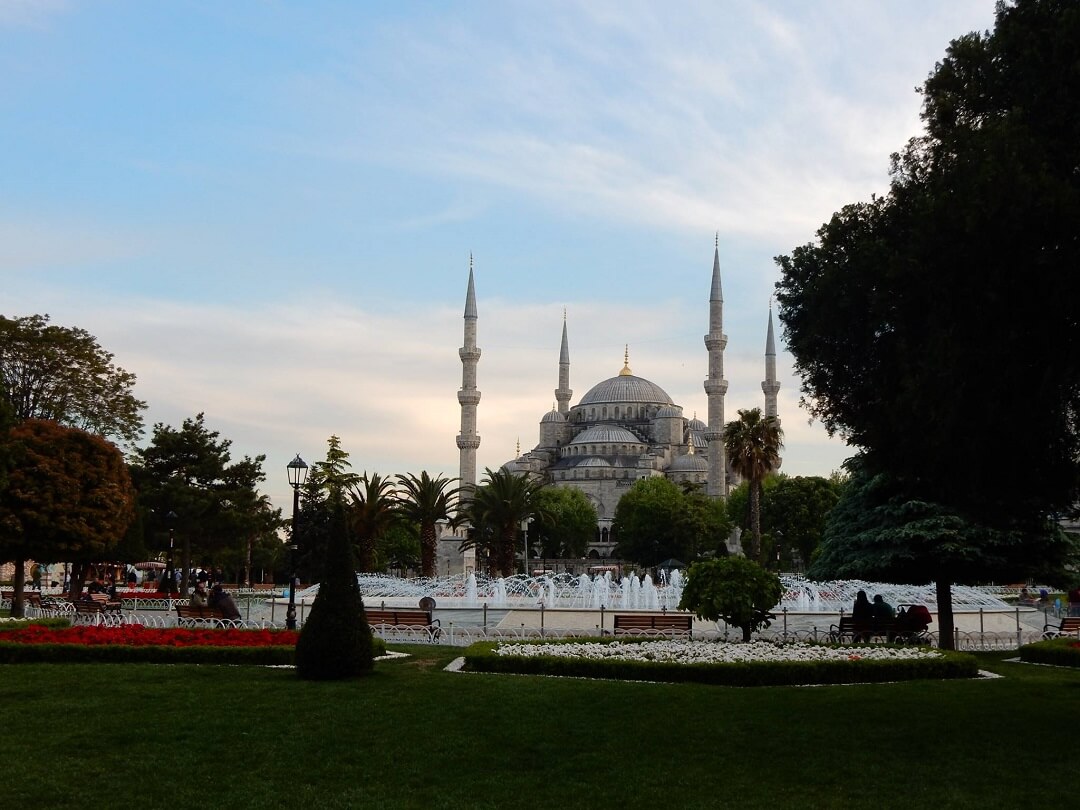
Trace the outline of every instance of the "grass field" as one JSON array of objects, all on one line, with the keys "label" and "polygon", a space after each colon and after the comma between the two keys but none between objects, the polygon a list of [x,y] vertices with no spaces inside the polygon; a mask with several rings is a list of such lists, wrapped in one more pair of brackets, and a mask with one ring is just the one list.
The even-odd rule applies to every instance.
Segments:
[{"label": "grass field", "polygon": [[605,808],[610,807],[871,808],[1071,806],[1078,790],[1071,774],[1080,722],[1080,671],[1002,662],[1009,654],[981,654],[982,667],[1006,676],[995,680],[794,688],[736,688],[448,673],[441,669],[461,651],[447,647],[410,646],[408,659],[380,662],[370,678],[346,683],[300,682],[286,669],[177,665],[10,665],[0,667],[0,802],[5,806],[133,806],[141,808],[393,808]]}]

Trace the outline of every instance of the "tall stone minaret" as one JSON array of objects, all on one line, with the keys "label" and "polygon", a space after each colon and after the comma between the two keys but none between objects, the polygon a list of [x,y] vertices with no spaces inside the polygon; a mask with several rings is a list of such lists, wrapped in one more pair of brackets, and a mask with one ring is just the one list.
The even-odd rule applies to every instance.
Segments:
[{"label": "tall stone minaret", "polygon": [[464,345],[458,350],[462,365],[462,386],[457,395],[461,408],[460,431],[456,439],[460,453],[459,470],[460,485],[464,488],[471,489],[476,487],[476,452],[480,444],[480,436],[476,433],[478,404],[481,395],[476,386],[476,371],[481,352],[476,343],[478,317],[475,296],[472,255],[470,253],[470,265],[464,317]]},{"label": "tall stone minaret", "polygon": [[569,385],[570,364],[567,333],[566,313],[564,308],[564,320],[563,324],[559,365],[559,378],[558,387],[555,391],[555,397],[558,403],[558,412],[566,417],[569,412],[569,405],[573,392]]},{"label": "tall stone minaret", "polygon": [[767,339],[765,353],[765,380],[760,384],[765,397],[764,417],[776,417],[779,423],[777,407],[777,394],[781,387],[776,378],[776,356],[772,312],[770,302],[768,321]]},{"label": "tall stone minaret", "polygon": [[707,496],[715,498],[727,498],[726,456],[723,443],[724,417],[724,399],[729,383],[724,379],[723,352],[726,347],[727,337],[723,333],[723,301],[718,251],[718,236],[717,232],[709,304],[709,333],[703,338],[708,351],[709,363],[708,377],[704,382],[704,389],[707,395],[708,415],[707,429],[704,435],[708,445],[708,455]]}]

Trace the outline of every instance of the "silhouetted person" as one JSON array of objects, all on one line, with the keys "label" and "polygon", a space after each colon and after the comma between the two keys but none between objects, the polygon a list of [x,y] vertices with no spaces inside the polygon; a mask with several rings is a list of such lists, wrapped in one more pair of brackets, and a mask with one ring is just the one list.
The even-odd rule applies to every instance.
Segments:
[{"label": "silhouetted person", "polygon": [[864,590],[860,590],[857,594],[852,611],[855,631],[853,637],[853,641],[869,641],[871,627],[873,620],[873,608]]}]

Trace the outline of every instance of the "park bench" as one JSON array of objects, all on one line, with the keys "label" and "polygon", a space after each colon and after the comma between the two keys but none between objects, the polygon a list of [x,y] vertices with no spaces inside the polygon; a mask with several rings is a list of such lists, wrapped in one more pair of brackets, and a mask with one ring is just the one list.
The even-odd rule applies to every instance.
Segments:
[{"label": "park bench", "polygon": [[178,625],[193,624],[197,622],[210,621],[225,621],[225,616],[221,609],[215,607],[205,606],[199,606],[187,604],[180,604],[175,606],[178,619]]},{"label": "park bench", "polygon": [[107,613],[119,612],[121,606],[119,601],[109,601],[107,594],[89,594],[88,597],[81,598],[72,602],[76,615],[101,615]]},{"label": "park bench", "polygon": [[692,637],[693,615],[686,613],[665,612],[656,614],[640,613],[614,613],[613,618],[613,634],[618,635],[647,635],[686,634]]},{"label": "park bench", "polygon": [[431,610],[402,608],[382,609],[365,608],[366,619],[370,627],[374,628],[378,627],[383,632],[394,630],[423,631],[427,633],[428,641],[435,642],[441,635],[440,620],[433,619]]},{"label": "park bench", "polygon": [[930,644],[930,638],[924,630],[913,630],[909,627],[905,627],[895,619],[875,619],[869,622],[856,622],[852,616],[842,616],[837,624],[830,625],[829,640],[834,643],[853,643],[857,641],[868,642],[874,640],[905,644]]},{"label": "park bench", "polygon": [[1080,635],[1080,616],[1065,616],[1060,619],[1059,625],[1055,626],[1048,623],[1044,625],[1043,636],[1044,639],[1049,639],[1064,635]]}]

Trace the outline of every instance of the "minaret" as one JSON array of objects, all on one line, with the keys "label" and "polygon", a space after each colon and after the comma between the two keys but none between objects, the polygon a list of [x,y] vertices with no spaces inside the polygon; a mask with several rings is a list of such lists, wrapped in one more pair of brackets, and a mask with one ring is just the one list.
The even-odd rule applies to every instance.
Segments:
[{"label": "minaret", "polygon": [[566,312],[564,308],[564,320],[563,324],[559,365],[559,380],[558,387],[555,391],[555,397],[558,403],[558,412],[565,416],[569,415],[569,405],[573,392],[569,385],[570,364],[567,333]]},{"label": "minaret", "polygon": [[458,350],[462,365],[462,386],[457,395],[461,408],[460,431],[456,439],[460,453],[459,470],[460,485],[464,488],[471,489],[476,487],[476,452],[480,444],[480,438],[476,432],[478,403],[481,395],[476,386],[476,371],[481,352],[476,343],[478,317],[475,297],[472,254],[471,253],[466,301],[464,313],[464,345]]},{"label": "minaret", "polygon": [[708,423],[704,436],[708,444],[707,496],[715,498],[725,498],[727,494],[726,457],[723,442],[724,418],[724,397],[728,388],[728,382],[724,379],[723,354],[728,339],[723,333],[723,303],[718,250],[718,236],[717,232],[709,304],[709,333],[703,338],[708,351],[709,363],[708,377],[704,382],[704,389],[707,395],[708,411]]},{"label": "minaret", "polygon": [[761,384],[762,390],[765,396],[765,402],[764,417],[776,417],[779,424],[777,405],[777,395],[781,386],[776,378],[776,357],[772,311],[770,301],[768,321],[768,327],[765,354],[765,379]]}]

